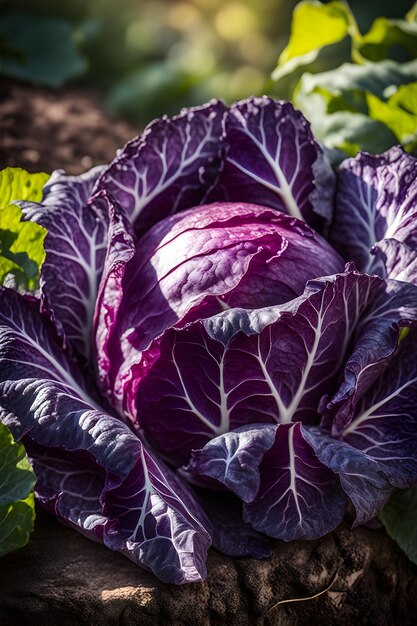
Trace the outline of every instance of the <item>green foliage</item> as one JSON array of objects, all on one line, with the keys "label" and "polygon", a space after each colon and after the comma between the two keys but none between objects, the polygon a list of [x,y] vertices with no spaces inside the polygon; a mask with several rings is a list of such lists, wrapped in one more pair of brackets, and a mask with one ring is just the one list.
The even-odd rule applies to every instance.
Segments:
[{"label": "green foliage", "polygon": [[389,535],[395,540],[411,561],[417,564],[417,486],[407,490],[402,490],[393,495],[381,513],[380,518],[384,525]]},{"label": "green foliage", "polygon": [[346,3],[340,0],[336,0],[326,4],[313,0],[304,0],[295,7],[293,14],[291,32],[289,43],[279,57],[277,67],[273,74],[273,79],[277,81],[300,66],[309,64],[316,60],[322,48],[339,42],[349,35],[353,37],[359,32],[355,20]]},{"label": "green foliage", "polygon": [[370,93],[367,96],[367,101],[369,114],[373,119],[381,122],[394,133],[396,139],[406,147],[406,149],[412,152],[417,150],[417,81],[409,84],[400,86],[394,94],[385,101],[382,100]]},{"label": "green foliage", "polygon": [[45,256],[43,243],[46,233],[44,228],[32,222],[21,221],[22,214],[20,208],[12,203],[17,200],[23,200],[40,201],[42,197],[42,189],[50,175],[43,173],[31,174],[19,168],[6,168],[0,172],[0,284],[4,283],[6,276],[13,275],[16,285],[26,290],[36,290],[39,280],[39,271]]},{"label": "green foliage", "polygon": [[0,557],[23,546],[28,542],[29,535],[33,528],[35,516],[33,490],[36,479],[23,445],[15,442],[10,431],[0,422]]},{"label": "green foliage", "polygon": [[[290,97],[311,122],[314,134],[328,147],[342,150],[344,154],[353,155],[359,150],[382,152],[394,144],[400,143],[411,152],[417,149],[417,27],[415,6],[403,20],[391,20],[382,17],[375,20],[366,34],[361,34],[347,3],[338,1],[323,4],[314,0],[306,0],[298,5],[294,13],[290,42],[279,58],[277,68],[273,75],[277,82],[278,93],[283,84],[283,77],[292,73],[297,80],[292,92],[278,95]],[[333,54],[335,63],[329,70],[312,73],[304,73],[299,79],[297,67],[313,63],[330,45],[331,49],[347,37],[350,41],[350,50],[345,55],[345,63],[340,63],[340,48]],[[332,65],[331,55],[326,55],[325,66]],[[306,32],[313,33],[308,38],[302,35]]]},{"label": "green foliage", "polygon": [[84,72],[86,68],[86,62],[80,54],[71,25],[66,20],[49,17],[41,17],[28,13],[10,13],[0,17],[0,74],[23,80],[28,80],[36,84],[52,87],[59,87],[67,80]]}]

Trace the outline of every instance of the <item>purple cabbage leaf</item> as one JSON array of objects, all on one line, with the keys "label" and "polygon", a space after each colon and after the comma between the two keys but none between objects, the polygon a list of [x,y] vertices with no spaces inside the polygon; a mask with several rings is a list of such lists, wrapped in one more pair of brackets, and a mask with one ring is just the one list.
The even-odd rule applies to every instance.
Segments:
[{"label": "purple cabbage leaf", "polygon": [[[205,515],[178,478],[149,452],[135,435],[118,419],[104,412],[90,396],[81,376],[63,352],[60,342],[48,320],[40,315],[38,301],[26,299],[15,292],[3,288],[1,294],[1,344],[0,419],[11,431],[16,440],[23,438],[30,454],[32,445],[39,497],[63,521],[78,528],[93,539],[99,540],[112,549],[121,551],[166,582],[181,583],[201,580],[206,576],[205,555],[210,542],[210,536],[200,521]],[[84,466],[87,470],[75,493],[72,488],[74,477]]]},{"label": "purple cabbage leaf", "polygon": [[80,176],[67,176],[60,170],[55,171],[43,189],[43,198],[41,203],[25,202],[21,204],[25,219],[36,222],[45,227],[48,231],[45,240],[45,250],[46,256],[41,271],[41,288],[42,310],[50,312],[58,330],[72,347],[88,362],[91,358],[91,332],[97,294],[107,248],[107,237],[110,218],[106,203],[87,203],[93,186],[103,168],[97,167]]},{"label": "purple cabbage leaf", "polygon": [[137,402],[136,412],[140,426],[155,447],[174,464],[185,464],[192,450],[202,448],[209,439],[245,425],[297,421],[314,424],[320,420],[319,407],[323,396],[336,385],[356,327],[357,319],[372,300],[372,294],[385,284],[379,277],[361,274],[349,267],[345,273],[310,282],[302,296],[283,305],[255,310],[231,309],[208,319],[191,323],[180,329],[169,329],[151,348],[152,362],[137,389],[132,386],[130,404]]},{"label": "purple cabbage leaf", "polygon": [[210,199],[234,201],[245,201],[271,207],[298,219],[306,221],[315,227],[320,227],[323,221],[331,222],[333,211],[333,200],[335,177],[322,149],[313,137],[310,126],[300,112],[295,110],[289,102],[275,101],[267,97],[258,97],[241,101],[232,105],[225,119],[225,132],[226,154],[224,166],[219,181],[210,195]]},{"label": "purple cabbage leaf", "polygon": [[[327,409],[334,418],[332,422],[332,433],[338,437],[352,418],[357,403],[363,395],[381,375],[382,376],[396,356],[402,330],[417,323],[417,286],[393,280],[386,280],[374,285],[370,304],[357,325],[353,350],[345,365],[342,385],[327,405]],[[323,420],[323,425],[327,425],[327,417]],[[402,370],[402,364],[398,365]]]},{"label": "purple cabbage leaf", "polygon": [[359,153],[357,157],[344,160],[339,168],[334,221],[331,232],[330,241],[348,260],[353,260],[360,271],[375,271],[375,261],[371,254],[371,246],[384,239],[394,239],[416,249],[417,243],[416,219],[417,213],[417,160],[399,147],[393,147],[381,155],[373,155],[366,153]]},{"label": "purple cabbage leaf", "polygon": [[181,210],[203,203],[210,189],[217,179],[222,160],[223,149],[222,132],[222,121],[227,109],[220,101],[213,101],[205,105],[191,109],[186,109],[179,115],[171,119],[166,116],[149,124],[142,134],[128,143],[112,163],[101,175],[93,191],[104,190],[112,194],[125,210],[128,217],[138,233],[142,233],[154,224],[166,217]]},{"label": "purple cabbage leaf", "polygon": [[[283,214],[264,207],[242,203],[218,203],[197,208],[177,214],[162,221],[146,233],[139,241],[134,255],[124,267],[120,284],[99,297],[101,317],[106,310],[104,324],[99,318],[96,330],[97,346],[100,362],[100,375],[106,380],[107,390],[121,405],[126,386],[132,378],[132,370],[141,360],[143,351],[170,327],[212,315],[226,309],[267,306],[288,301],[303,292],[306,281],[319,275],[334,273],[343,269],[343,262],[322,237],[306,225]],[[106,361],[103,352],[111,352],[111,358]],[[108,345],[103,345],[102,336],[107,336]],[[134,378],[136,386],[139,376],[137,368]],[[135,412],[129,402],[126,410]],[[124,296],[119,299],[114,296],[115,292]]]},{"label": "purple cabbage leaf", "polygon": [[343,492],[336,474],[320,461],[305,435],[304,427],[297,422],[289,424],[250,426],[222,435],[208,443],[202,450],[193,452],[189,469],[199,474],[210,476],[221,482],[237,495],[243,499],[243,519],[257,530],[272,537],[288,541],[295,539],[314,539],[328,533],[341,522],[346,508],[347,497]]}]

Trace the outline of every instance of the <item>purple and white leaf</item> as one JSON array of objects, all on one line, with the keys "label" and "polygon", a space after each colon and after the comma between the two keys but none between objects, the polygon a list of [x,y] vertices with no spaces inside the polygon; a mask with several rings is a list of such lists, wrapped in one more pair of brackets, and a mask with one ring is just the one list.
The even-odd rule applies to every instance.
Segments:
[{"label": "purple and white leaf", "polygon": [[299,219],[304,219],[313,226],[318,227],[325,221],[330,222],[332,218],[335,176],[321,148],[312,135],[309,124],[299,111],[295,110],[289,102],[277,101],[264,96],[243,100],[232,105],[225,121],[225,131],[227,151],[223,170],[218,184],[214,188],[209,200],[245,201],[271,207]]},{"label": "purple and white leaf", "polygon": [[358,401],[371,386],[385,371],[389,367],[399,345],[401,328],[417,324],[417,286],[393,280],[382,281],[378,282],[375,276],[372,290],[372,297],[368,307],[360,317],[356,325],[355,338],[351,354],[346,363],[342,384],[327,406],[323,423],[327,427],[332,429],[332,434],[338,436],[345,428],[352,418]]},{"label": "purple and white leaf", "polygon": [[417,365],[415,356],[417,345],[416,331],[413,329],[402,341],[397,354],[383,374],[357,403],[353,417],[340,434],[344,441],[375,459],[383,466],[392,485],[399,488],[405,488],[417,483]]},{"label": "purple and white leaf", "polygon": [[[95,540],[100,539],[109,547],[123,552],[137,563],[152,571],[164,581],[178,584],[204,579],[206,572],[204,559],[211,539],[201,522],[205,517],[191,495],[176,476],[146,450],[140,440],[118,419],[104,412],[83,387],[79,376],[63,351],[51,323],[40,315],[38,301],[24,299],[18,293],[2,288],[0,305],[0,420],[8,426],[16,440],[23,437],[30,453],[31,444],[34,459],[41,448],[55,456],[63,449],[62,459],[84,467],[86,457],[93,459],[92,466],[97,469],[93,483],[85,483],[91,506],[85,511],[79,500],[85,498],[84,487],[74,495],[70,490],[71,479],[58,483],[56,460],[39,473],[37,488],[43,503],[64,521],[76,527]],[[87,467],[86,479],[91,479],[91,462]],[[97,496],[102,509],[97,509]],[[102,487],[97,494],[99,479]]]},{"label": "purple and white leaf", "polygon": [[104,202],[87,204],[93,185],[103,168],[99,166],[80,176],[67,176],[60,170],[54,172],[44,188],[44,196],[41,203],[21,203],[25,219],[39,223],[46,228],[45,249],[46,256],[41,271],[41,288],[42,310],[49,311],[59,332],[66,340],[87,362],[91,358],[91,330],[97,294],[107,248],[107,236],[109,221],[108,209]]},{"label": "purple and white leaf", "polygon": [[347,500],[336,475],[319,460],[310,444],[306,440],[301,423],[292,424],[280,424],[276,426],[275,440],[271,448],[265,453],[259,466],[260,480],[260,487],[254,501],[244,504],[244,520],[251,523],[255,529],[272,537],[286,541],[298,539],[314,539],[323,536],[338,526],[342,519],[346,508]]},{"label": "purple and white leaf", "polygon": [[402,242],[392,239],[384,239],[372,247],[371,252],[374,256],[374,261],[370,268],[370,273],[377,273],[382,277],[410,283],[417,286],[417,250]]},{"label": "purple and white leaf", "polygon": [[[114,381],[110,378],[113,371],[112,364],[117,361],[120,350],[120,343],[118,338],[114,339],[117,315],[122,304],[123,294],[123,278],[128,264],[135,254],[135,238],[132,228],[125,215],[123,210],[109,198],[105,196],[110,208],[110,219],[107,250],[102,276],[98,291],[93,322],[93,331],[95,346],[94,357],[98,381],[102,390],[116,406],[117,400],[111,393]],[[99,191],[99,195],[105,193]]]},{"label": "purple and white leaf", "polygon": [[276,427],[271,424],[261,424],[243,427],[216,437],[210,441],[200,450],[193,450],[190,461],[186,469],[198,476],[208,476],[222,483],[245,502],[251,502],[258,492],[260,483],[259,464],[264,454],[274,443]]},{"label": "purple and white leaf", "polygon": [[186,109],[179,115],[171,119],[166,116],[149,124],[141,135],[128,143],[117,157],[102,174],[93,191],[104,190],[112,194],[125,210],[137,233],[142,233],[153,225],[168,216],[204,202],[210,189],[217,179],[221,164],[223,151],[222,130],[222,121],[226,111],[225,105],[218,101],[213,101],[205,105],[191,109]]},{"label": "purple and white leaf", "polygon": [[342,488],[354,506],[356,514],[355,526],[364,523],[376,517],[394,491],[393,487],[382,464],[364,452],[350,445],[345,441],[333,438],[328,433],[317,427],[306,427],[304,431],[304,436],[314,450],[321,462],[339,477]]},{"label": "purple and white leaf", "polygon": [[375,270],[375,262],[370,252],[373,245],[383,239],[394,239],[407,244],[415,250],[417,246],[417,231],[416,227],[417,209],[417,159],[404,151],[401,147],[394,147],[379,156],[366,153],[360,153],[354,158],[346,159],[339,167],[334,221],[331,232],[330,241],[344,256],[348,260],[353,260],[360,271]]},{"label": "purple and white leaf", "polygon": [[[129,404],[141,427],[157,450],[173,463],[178,465],[186,463],[192,449],[200,449],[211,439],[245,425],[268,423],[287,423],[300,420],[304,423],[317,423],[319,419],[318,406],[323,395],[336,388],[337,381],[359,317],[369,304],[373,290],[384,282],[380,279],[349,270],[345,273],[310,283],[304,295],[284,305],[251,311],[232,309],[209,319],[192,323],[181,329],[168,329],[163,336],[152,345],[149,356],[145,350],[142,371],[135,371],[136,380],[144,379],[136,386],[126,387]],[[239,322],[230,334],[237,317]]]}]

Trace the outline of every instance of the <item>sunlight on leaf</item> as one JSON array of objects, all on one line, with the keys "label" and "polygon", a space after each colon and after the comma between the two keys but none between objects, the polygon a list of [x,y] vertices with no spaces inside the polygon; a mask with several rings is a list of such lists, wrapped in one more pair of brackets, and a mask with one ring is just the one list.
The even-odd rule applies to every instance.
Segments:
[{"label": "sunlight on leaf", "polygon": [[297,68],[302,65],[306,65],[314,61],[323,47],[339,42],[347,36],[358,32],[355,20],[347,4],[338,0],[325,4],[313,0],[301,2],[294,9],[291,31],[290,41],[279,57],[277,67],[273,74],[273,79],[277,81]]},{"label": "sunlight on leaf", "polygon": [[6,277],[11,277],[16,286],[31,290],[36,290],[39,280],[39,271],[45,256],[43,244],[46,233],[44,228],[35,223],[21,221],[22,213],[20,208],[12,203],[17,200],[40,201],[42,197],[42,188],[50,176],[45,173],[31,174],[22,169],[10,167],[0,171],[0,284],[4,283]]}]

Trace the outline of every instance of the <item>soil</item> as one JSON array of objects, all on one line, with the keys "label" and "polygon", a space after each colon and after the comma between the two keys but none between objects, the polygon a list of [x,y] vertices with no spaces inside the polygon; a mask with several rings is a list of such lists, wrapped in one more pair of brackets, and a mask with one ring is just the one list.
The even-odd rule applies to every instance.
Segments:
[{"label": "soil", "polygon": [[2,626],[53,626],[59,625],[120,626],[327,626],[410,626],[416,624],[417,606],[417,571],[383,531],[359,528],[353,532],[345,525],[319,541],[285,543],[276,541],[271,558],[260,560],[244,558],[232,559],[210,550],[208,560],[208,577],[205,582],[176,587],[162,583],[123,556],[88,540],[73,530],[63,527],[53,517],[38,512],[35,532],[26,548],[1,558],[0,579],[0,622]]},{"label": "soil", "polygon": [[60,167],[70,174],[78,174],[87,170],[93,166],[109,162],[114,158],[116,151],[139,132],[137,128],[121,120],[109,118],[102,110],[100,99],[96,94],[72,88],[64,88],[54,91],[36,88],[0,78],[0,169],[6,166],[21,167],[32,172],[45,171],[49,173]]},{"label": "soil", "polygon": [[[227,558],[213,550],[209,552],[207,582],[177,588],[163,584],[124,557],[86,539],[39,511],[34,533],[28,545],[18,552],[2,557],[0,564],[0,626],[17,625],[139,625],[143,626],[166,625],[298,626],[390,626],[415,624],[417,612],[417,570],[384,531],[359,528],[352,531],[345,525],[321,540],[311,542],[275,543],[272,557],[265,560]],[[137,129],[122,121],[110,119],[103,113],[97,95],[74,89],[51,91],[39,89],[3,80],[0,84],[1,166],[20,166],[32,171],[49,171],[62,167],[69,173],[79,173],[97,164],[111,161],[117,148],[137,133]]]}]

